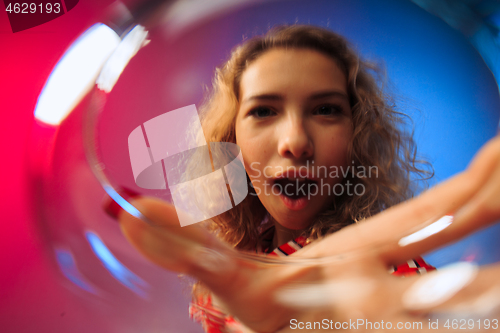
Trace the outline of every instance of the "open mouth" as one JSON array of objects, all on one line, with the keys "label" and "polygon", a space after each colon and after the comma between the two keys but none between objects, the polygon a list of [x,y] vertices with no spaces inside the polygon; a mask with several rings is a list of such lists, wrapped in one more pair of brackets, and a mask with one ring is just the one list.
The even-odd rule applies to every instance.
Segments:
[{"label": "open mouth", "polygon": [[298,179],[280,178],[275,180],[273,187],[278,186],[280,189],[280,194],[279,196],[285,206],[289,209],[294,211],[298,211],[304,209],[308,204],[311,197],[311,187],[317,186],[316,182],[312,180],[308,179]]}]

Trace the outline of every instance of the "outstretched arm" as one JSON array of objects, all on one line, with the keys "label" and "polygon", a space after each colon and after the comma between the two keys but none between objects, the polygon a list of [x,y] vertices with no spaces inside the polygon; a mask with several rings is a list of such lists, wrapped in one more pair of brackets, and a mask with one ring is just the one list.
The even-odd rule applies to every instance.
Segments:
[{"label": "outstretched arm", "polygon": [[[389,209],[359,224],[348,227],[306,247],[292,256],[298,259],[305,258],[303,263],[287,265],[262,264],[244,259],[234,250],[219,241],[198,224],[180,228],[174,207],[158,200],[149,198],[138,198],[135,204],[152,223],[147,224],[122,211],[119,218],[124,234],[141,252],[156,263],[170,270],[192,275],[207,285],[222,302],[228,311],[256,332],[284,332],[293,331],[290,320],[294,319],[300,322],[328,319],[335,321],[359,319],[361,315],[366,319],[395,322],[420,321],[419,313],[465,310],[469,312],[495,311],[498,316],[498,294],[500,287],[497,277],[500,272],[498,265],[478,270],[468,264],[424,276],[401,279],[386,274],[388,267],[459,239],[473,231],[491,224],[500,219],[500,137],[496,137],[479,152],[467,170],[414,199]],[[401,242],[402,239],[432,224],[445,214],[454,214],[454,221],[444,229],[420,240]],[[440,286],[434,294],[426,292],[436,285]],[[462,277],[460,282],[450,287],[455,277]],[[310,258],[329,258],[321,260]]]}]

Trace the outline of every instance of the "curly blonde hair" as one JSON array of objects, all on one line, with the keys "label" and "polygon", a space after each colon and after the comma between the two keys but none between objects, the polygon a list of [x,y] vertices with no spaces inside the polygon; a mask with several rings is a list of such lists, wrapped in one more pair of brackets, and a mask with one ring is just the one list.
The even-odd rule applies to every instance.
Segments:
[{"label": "curly blonde hair", "polygon": [[[376,77],[380,72],[375,65],[362,61],[348,43],[345,38],[327,29],[308,25],[277,26],[263,36],[251,38],[235,48],[232,52],[229,60],[216,70],[213,82],[213,88],[200,108],[200,117],[206,142],[229,142],[236,143],[235,122],[239,106],[239,88],[242,75],[249,64],[267,51],[276,48],[299,49],[308,49],[318,51],[334,60],[346,76],[354,131],[353,139],[349,148],[349,160],[353,162],[353,166],[375,167],[378,171],[377,177],[346,177],[343,182],[349,181],[354,185],[361,183],[365,189],[364,194],[351,196],[345,195],[339,196],[332,200],[331,205],[313,221],[306,233],[309,238],[317,238],[336,231],[350,224],[373,215],[412,196],[416,189],[413,185],[412,178],[425,179],[431,174],[425,161],[418,161],[412,133],[403,130],[409,119],[405,114],[397,111],[394,104],[384,93]],[[239,249],[246,250],[255,249],[267,212],[256,195],[248,195],[244,201],[232,209],[214,218],[211,228],[216,231],[220,238]],[[254,189],[249,185],[249,192]]]}]

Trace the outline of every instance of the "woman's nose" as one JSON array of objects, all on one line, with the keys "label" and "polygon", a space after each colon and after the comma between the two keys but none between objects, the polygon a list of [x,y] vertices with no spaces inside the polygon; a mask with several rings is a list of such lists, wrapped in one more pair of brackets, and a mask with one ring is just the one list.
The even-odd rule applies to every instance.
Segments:
[{"label": "woman's nose", "polygon": [[299,159],[300,158],[308,158],[312,156],[314,152],[314,147],[312,139],[309,132],[304,123],[304,119],[298,118],[300,119],[288,119],[281,128],[278,134],[279,138],[278,143],[278,152],[282,157]]}]

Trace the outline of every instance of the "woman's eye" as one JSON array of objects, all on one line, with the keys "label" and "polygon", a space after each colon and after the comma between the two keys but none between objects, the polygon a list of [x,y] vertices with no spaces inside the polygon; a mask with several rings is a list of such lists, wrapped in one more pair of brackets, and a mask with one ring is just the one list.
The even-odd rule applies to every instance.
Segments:
[{"label": "woman's eye", "polygon": [[266,107],[256,107],[249,112],[249,115],[253,116],[257,118],[264,118],[272,116],[274,113],[270,108]]},{"label": "woman's eye", "polygon": [[340,106],[336,105],[323,105],[319,107],[314,111],[314,114],[322,115],[327,116],[331,116],[335,115],[340,114],[342,113],[342,109]]}]

